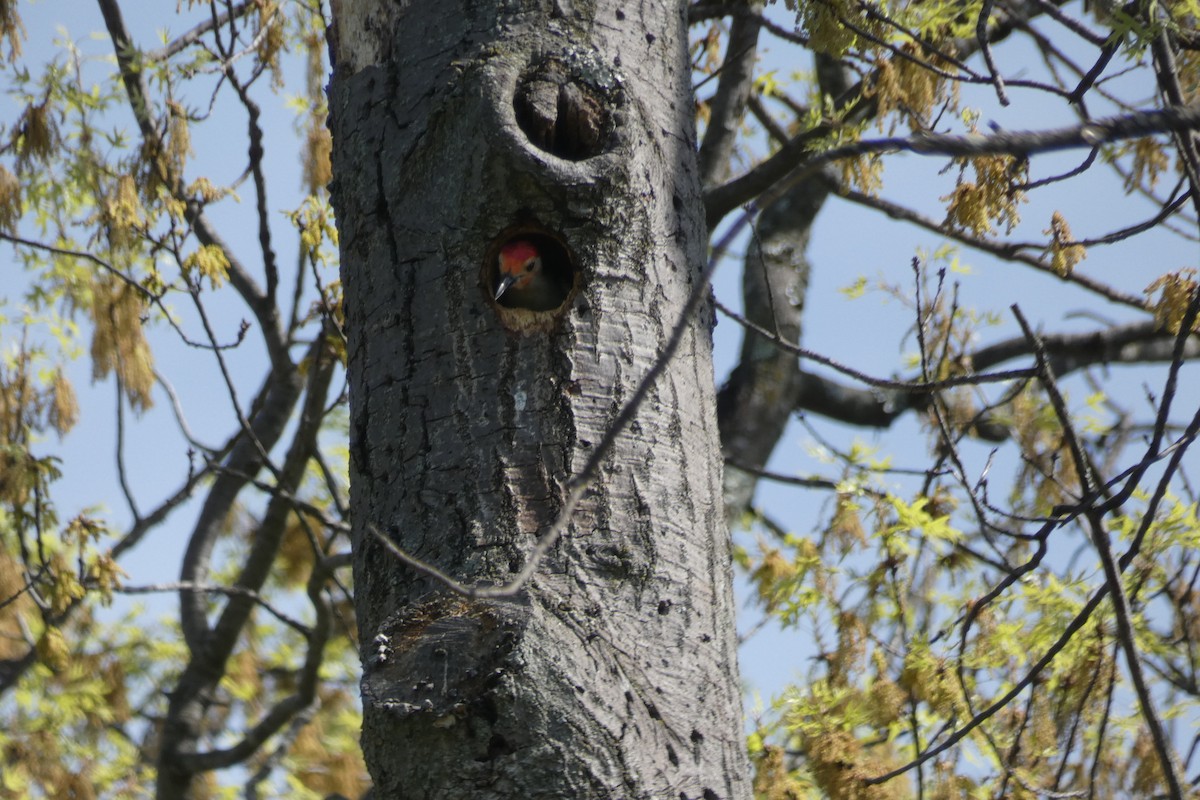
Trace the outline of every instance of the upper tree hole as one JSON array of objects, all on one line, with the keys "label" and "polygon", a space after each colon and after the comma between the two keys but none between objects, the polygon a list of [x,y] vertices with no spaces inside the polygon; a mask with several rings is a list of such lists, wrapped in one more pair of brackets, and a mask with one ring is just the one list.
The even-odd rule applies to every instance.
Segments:
[{"label": "upper tree hole", "polygon": [[518,125],[534,146],[561,158],[578,161],[597,155],[605,150],[612,132],[610,107],[614,94],[598,88],[570,73],[565,65],[551,59],[521,79],[514,98],[514,109]]}]

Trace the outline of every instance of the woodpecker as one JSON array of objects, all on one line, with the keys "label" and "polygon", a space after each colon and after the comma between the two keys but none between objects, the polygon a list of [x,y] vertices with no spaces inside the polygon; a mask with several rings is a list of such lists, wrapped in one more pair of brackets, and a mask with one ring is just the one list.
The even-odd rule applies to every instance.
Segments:
[{"label": "woodpecker", "polygon": [[501,249],[498,260],[499,281],[493,298],[508,307],[522,308],[535,311],[546,311],[558,308],[564,301],[568,291],[557,278],[544,268],[543,258],[537,246],[528,240],[519,239],[507,243]]}]

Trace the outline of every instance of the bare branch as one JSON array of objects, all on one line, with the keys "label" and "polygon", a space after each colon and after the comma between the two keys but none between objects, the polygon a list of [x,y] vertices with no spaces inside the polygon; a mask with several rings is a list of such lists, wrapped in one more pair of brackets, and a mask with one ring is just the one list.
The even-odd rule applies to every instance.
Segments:
[{"label": "bare branch", "polygon": [[[182,176],[169,174],[164,162],[155,161],[162,180],[177,200],[186,203],[186,216],[201,244],[217,246],[222,250],[229,265],[228,272],[231,284],[251,309],[258,321],[272,363],[278,368],[287,361],[287,352],[278,317],[278,311],[270,297],[264,294],[249,273],[205,217],[202,205],[185,194]],[[117,57],[118,65],[134,116],[146,145],[155,153],[162,149],[158,125],[149,106],[149,92],[140,62],[142,57],[136,49],[126,27],[117,0],[98,0]]]},{"label": "bare branch", "polygon": [[732,209],[760,195],[759,206],[772,202],[788,184],[810,176],[825,165],[846,158],[889,152],[909,152],[918,154],[963,157],[987,155],[1010,155],[1018,157],[1080,147],[1094,147],[1103,143],[1167,132],[1185,132],[1200,128],[1200,105],[1141,111],[1070,126],[1040,131],[998,132],[987,135],[958,135],[921,133],[910,136],[866,139],[813,154],[810,149],[831,132],[832,126],[822,126],[798,135],[776,153],[742,176],[704,193],[709,227],[713,227]]},{"label": "bare branch", "polygon": [[730,27],[726,55],[715,94],[710,102],[711,114],[697,156],[702,187],[714,185],[727,178],[734,146],[753,82],[762,6],[758,0],[749,7],[757,13],[735,15]]},{"label": "bare branch", "polygon": [[309,578],[307,593],[316,615],[316,621],[307,635],[308,647],[295,692],[279,702],[233,746],[213,751],[177,755],[179,767],[194,773],[224,768],[240,763],[257,753],[267,740],[312,705],[316,699],[320,667],[323,662],[325,646],[330,634],[332,617],[328,600],[325,596],[325,587],[333,569],[345,564],[344,560],[326,560],[318,561]]},{"label": "bare branch", "polygon": [[[1126,664],[1138,698],[1143,718],[1151,734],[1161,769],[1173,800],[1180,800],[1184,797],[1177,758],[1157,711],[1143,672],[1131,616],[1130,603],[1121,574],[1113,554],[1109,534],[1103,523],[1102,514],[1093,507],[1084,511],[1090,534],[1104,570],[1106,585],[1110,591],[1117,630],[1117,636],[1126,657]],[[1043,344],[1027,322],[1017,305],[1013,305],[1012,310],[1035,352],[1040,382],[1046,391],[1072,455],[1082,494],[1093,495],[1098,481],[1092,474],[1091,466],[1075,433],[1071,418],[1057,384]]]},{"label": "bare branch", "polygon": [[1001,382],[1030,377],[1035,373],[1029,369],[1010,370],[998,373],[979,373],[929,381],[912,381],[885,379],[872,376],[819,353],[796,345],[746,319],[718,301],[715,305],[722,313],[780,348],[803,358],[825,365],[872,387],[915,393],[925,393],[953,387]]},{"label": "bare branch", "polygon": [[[183,603],[192,593],[181,593],[181,611],[200,616],[191,623],[201,625],[199,647],[192,646],[192,656],[170,697],[161,747],[160,776],[166,775],[169,780],[186,782],[188,775],[240,762],[255,752],[264,740],[311,702],[324,642],[328,634],[328,612],[322,595],[325,569],[314,569],[309,584],[309,593],[319,617],[310,640],[305,672],[298,692],[281,702],[236,745],[224,750],[201,754],[187,753],[186,745],[197,737],[195,727],[202,715],[202,696],[221,673],[223,665],[239,639],[254,604],[248,597],[232,596],[210,631],[203,605]],[[261,591],[275,560],[292,506],[290,499],[303,477],[324,416],[324,405],[335,361],[326,351],[324,338],[320,336],[310,349],[307,394],[295,435],[276,477],[281,493],[271,497],[235,585],[254,592]],[[246,483],[245,478],[222,473],[217,482],[229,480],[237,492]],[[192,555],[202,530],[199,525],[187,552]],[[193,569],[202,562],[190,562]],[[185,563],[185,579],[190,566]],[[209,494],[210,503],[217,491]]]},{"label": "bare branch", "polygon": [[254,2],[243,2],[202,22],[161,48],[145,53],[147,59],[157,61],[165,61],[197,42],[205,35],[213,30],[224,26],[232,19],[240,18],[258,6]]},{"label": "bare branch", "polygon": [[307,637],[311,632],[311,628],[273,605],[257,591],[241,586],[231,586],[212,584],[198,584],[186,581],[177,581],[164,583],[137,585],[124,585],[113,587],[113,593],[133,595],[172,592],[188,592],[202,594],[217,594],[247,598],[263,608],[282,623]]},{"label": "bare branch", "polygon": [[970,234],[943,224],[891,201],[852,190],[843,190],[837,195],[851,202],[880,211],[893,219],[909,222],[946,238],[1006,260],[1019,262],[1069,283],[1074,283],[1111,301],[1146,311],[1148,304],[1144,297],[1125,293],[1113,287],[1095,280],[1082,272],[1072,272],[1065,276],[1059,275],[1051,266],[1040,259],[1022,252],[1026,245],[999,242]]},{"label": "bare branch", "polygon": [[[116,390],[116,423],[115,454],[118,482],[130,513],[136,523],[141,517],[130,486],[128,482],[124,455],[125,437],[125,417],[123,397],[123,382],[118,375],[114,383]],[[118,359],[122,358],[118,352]]]},{"label": "bare branch", "polygon": [[[1175,49],[1170,40],[1168,31],[1165,25],[1152,43],[1153,58],[1160,89],[1166,102],[1173,107],[1187,107],[1187,97],[1180,83],[1175,56]],[[1185,129],[1176,129],[1172,131],[1180,158],[1180,162],[1190,184],[1193,203],[1200,213],[1200,149],[1197,145],[1197,140],[1192,131]]]}]

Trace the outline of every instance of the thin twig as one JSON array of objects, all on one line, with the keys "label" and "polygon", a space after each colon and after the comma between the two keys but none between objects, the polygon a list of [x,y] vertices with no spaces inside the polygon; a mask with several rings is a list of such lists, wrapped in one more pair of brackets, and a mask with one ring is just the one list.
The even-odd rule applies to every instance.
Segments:
[{"label": "thin twig", "polygon": [[1200,127],[1200,103],[1186,106],[1132,112],[1069,126],[1038,131],[1002,131],[987,135],[955,135],[920,132],[911,136],[860,140],[813,154],[810,148],[833,131],[829,126],[819,126],[797,135],[775,154],[741,176],[705,192],[705,204],[710,228],[740,204],[760,195],[759,205],[764,206],[782,194],[794,182],[810,177],[826,165],[844,159],[881,153],[904,152],[926,155],[967,157],[987,155],[1025,156],[1080,147],[1094,147],[1100,144],[1157,133],[1190,131]]},{"label": "thin twig", "polygon": [[197,42],[207,33],[223,26],[234,18],[240,17],[259,5],[253,2],[244,2],[232,8],[198,24],[163,47],[145,53],[145,58],[154,61],[165,61]]},{"label": "thin twig", "polygon": [[114,586],[111,590],[115,593],[131,595],[173,592],[186,592],[202,594],[214,594],[249,598],[281,622],[307,637],[311,632],[311,628],[270,603],[258,592],[247,587],[197,583],[190,581],[177,581],[164,583]]},{"label": "thin twig", "polygon": [[[279,471],[270,458],[267,450],[256,434],[249,420],[243,412],[235,384],[221,352],[217,349],[214,353],[234,411],[244,436],[251,442],[258,452],[262,464],[278,478]],[[191,287],[190,295],[205,331],[211,341],[215,342],[215,334],[200,296],[199,282]]]},{"label": "thin twig", "polygon": [[982,54],[996,92],[1000,105],[1006,107],[1011,104],[1007,94],[1003,77],[996,65],[991,48],[988,26],[988,21],[994,5],[994,0],[983,0],[976,24],[976,33]]},{"label": "thin twig", "polygon": [[[116,429],[115,454],[118,482],[130,513],[135,524],[142,518],[139,511],[127,478],[124,450],[125,446],[125,417],[123,395],[124,383],[119,374],[114,383],[116,391]],[[118,348],[117,355],[118,363],[123,359]]]},{"label": "thin twig", "polygon": [[926,393],[958,386],[970,386],[987,383],[1003,382],[1030,377],[1036,374],[1030,369],[1021,369],[990,373],[982,373],[928,381],[912,381],[885,379],[869,375],[836,360],[790,342],[747,319],[719,301],[714,301],[716,306],[723,314],[757,335],[766,339],[779,348],[803,358],[822,364],[870,386],[880,388],[912,393]]},{"label": "thin twig", "polygon": [[963,727],[956,730],[940,745],[926,750],[914,759],[886,773],[864,779],[863,783],[867,785],[879,785],[902,775],[955,746],[980,725],[1005,708],[1022,692],[1036,681],[1038,677],[1086,623],[1091,615],[1107,595],[1108,589],[1107,585],[1100,588],[1089,600],[1058,638],[1015,685],[991,704],[970,719]]},{"label": "thin twig", "polygon": [[[1160,767],[1168,786],[1172,800],[1182,800],[1183,794],[1177,759],[1154,703],[1142,667],[1131,616],[1130,602],[1121,575],[1121,571],[1114,557],[1108,532],[1104,526],[1102,513],[1093,507],[1085,510],[1083,514],[1099,557],[1111,595],[1118,639],[1124,652],[1127,667],[1137,695],[1143,718],[1149,731],[1157,753]],[[1084,496],[1094,494],[1097,481],[1075,433],[1065,402],[1058,388],[1043,345],[1015,303],[1011,308],[1023,332],[1033,345],[1041,382],[1047,394],[1069,448]]]}]

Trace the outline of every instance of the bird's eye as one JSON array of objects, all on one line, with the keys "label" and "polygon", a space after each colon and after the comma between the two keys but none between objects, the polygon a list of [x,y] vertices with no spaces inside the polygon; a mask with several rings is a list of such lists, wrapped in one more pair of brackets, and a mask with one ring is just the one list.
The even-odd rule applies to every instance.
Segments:
[{"label": "bird's eye", "polygon": [[535,264],[535,260],[531,260],[526,262],[525,267],[525,271],[530,272],[534,270]]}]

